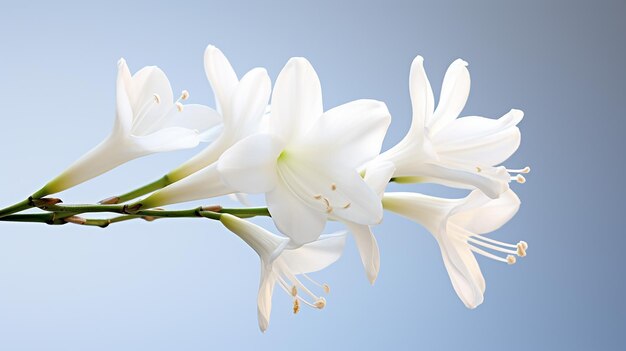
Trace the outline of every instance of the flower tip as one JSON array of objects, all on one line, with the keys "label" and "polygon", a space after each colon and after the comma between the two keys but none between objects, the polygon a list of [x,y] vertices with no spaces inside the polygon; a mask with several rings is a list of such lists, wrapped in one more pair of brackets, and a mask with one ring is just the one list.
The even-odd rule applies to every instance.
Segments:
[{"label": "flower tip", "polygon": [[119,59],[117,63],[118,67],[120,66],[124,66],[126,65],[126,61],[123,57]]},{"label": "flower tip", "polygon": [[421,55],[417,55],[414,60],[413,62],[416,63],[423,64],[424,60],[424,59]]},{"label": "flower tip", "polygon": [[454,64],[459,64],[465,67],[468,67],[468,62],[460,58],[459,58],[454,61]]}]

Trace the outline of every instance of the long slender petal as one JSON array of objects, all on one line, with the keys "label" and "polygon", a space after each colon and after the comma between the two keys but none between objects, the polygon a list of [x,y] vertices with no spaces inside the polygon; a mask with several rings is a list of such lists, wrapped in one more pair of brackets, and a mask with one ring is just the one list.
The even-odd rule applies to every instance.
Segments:
[{"label": "long slender petal", "polygon": [[354,238],[358,249],[361,260],[370,283],[373,284],[377,278],[380,268],[380,257],[379,248],[376,239],[371,230],[370,226],[350,223],[346,223],[347,226]]},{"label": "long slender petal", "polygon": [[271,82],[266,70],[261,68],[255,68],[244,75],[239,83],[233,91],[231,99],[231,110],[232,118],[225,121],[227,130],[242,137],[247,136],[259,130],[261,119],[267,106],[271,92]]},{"label": "long slender petal", "polygon": [[303,58],[291,58],[280,73],[276,81],[271,100],[272,105],[271,116],[269,120],[271,130],[287,142],[296,140],[307,132],[310,127],[323,113],[321,86],[317,74],[309,62]]},{"label": "long slender petal", "polygon": [[238,78],[233,68],[221,50],[210,44],[205,50],[204,61],[205,72],[214,93],[217,107],[217,110],[223,115],[228,115],[228,111],[224,111],[224,108],[228,109],[231,96],[238,82]]},{"label": "long slender petal", "polygon": [[440,99],[431,121],[426,125],[430,130],[431,135],[435,135],[440,130],[441,130],[459,116],[464,107],[469,95],[470,87],[470,77],[466,62],[460,59],[456,59],[449,67],[444,77]]}]

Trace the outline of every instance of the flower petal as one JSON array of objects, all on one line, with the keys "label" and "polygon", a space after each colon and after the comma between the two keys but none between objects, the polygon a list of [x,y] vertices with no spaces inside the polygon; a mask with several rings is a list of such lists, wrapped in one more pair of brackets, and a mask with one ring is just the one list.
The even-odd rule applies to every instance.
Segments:
[{"label": "flower petal", "polygon": [[380,269],[380,254],[376,239],[371,230],[370,226],[364,225],[359,225],[350,223],[346,223],[346,225],[354,237],[359,253],[363,265],[367,276],[370,283],[373,285],[376,279]]},{"label": "flower petal", "polygon": [[327,267],[338,260],[341,256],[345,247],[346,237],[346,231],[332,234],[321,235],[318,240],[312,242],[295,249],[287,249],[283,251],[277,260],[281,260],[288,266],[291,273],[295,275],[309,273],[319,271]]},{"label": "flower petal", "polygon": [[272,303],[272,297],[276,279],[271,269],[271,265],[266,264],[265,262],[261,261],[261,275],[258,296],[257,301],[258,319],[259,327],[262,332],[266,331],[269,325]]},{"label": "flower petal", "polygon": [[337,165],[355,169],[377,156],[380,152],[386,132],[391,120],[390,114],[385,104],[375,100],[356,100],[334,108],[326,112],[312,125],[310,130],[302,139],[297,141],[297,146],[292,147],[308,159],[317,159],[331,167]]},{"label": "flower petal", "polygon": [[517,212],[520,206],[521,202],[515,193],[510,189],[502,194],[496,199],[489,199],[481,192],[477,190],[473,191],[465,200],[465,204],[454,211],[450,219],[456,224],[475,234],[483,234],[493,232],[509,221]]},{"label": "flower petal", "polygon": [[165,128],[145,136],[131,136],[134,145],[137,149],[137,151],[145,155],[153,153],[173,151],[178,150],[192,148],[199,144],[199,137],[197,132],[186,128],[178,127],[171,127],[169,128]]},{"label": "flower petal", "polygon": [[229,115],[228,111],[224,111],[224,108],[228,109],[230,105],[230,98],[239,81],[233,68],[227,59],[221,51],[213,45],[209,45],[205,50],[204,59],[204,64],[205,72],[214,93],[217,110],[223,115]]},{"label": "flower petal", "polygon": [[419,179],[424,182],[432,182],[452,187],[463,188],[478,188],[491,198],[496,198],[509,189],[510,176],[504,167],[491,167],[486,169],[476,168],[472,168],[465,165],[455,164],[441,164],[428,163],[420,166]]},{"label": "flower petal", "polygon": [[388,185],[390,180],[395,172],[395,167],[393,163],[385,161],[373,164],[367,167],[364,178],[365,183],[381,198],[382,198],[385,190]]},{"label": "flower petal", "polygon": [[274,189],[266,194],[266,200],[268,208],[274,222],[279,230],[291,239],[292,243],[296,246],[302,245],[317,240],[325,226],[327,218],[326,213],[317,210],[310,207],[293,193],[283,181],[279,181]]},{"label": "flower petal", "polygon": [[205,133],[210,129],[221,125],[222,121],[221,115],[207,106],[196,104],[184,105],[182,112],[175,109],[168,113],[163,119],[163,123],[153,125],[149,132],[155,131],[159,129],[171,127],[181,127],[197,131],[199,133]]},{"label": "flower petal", "polygon": [[160,123],[163,116],[176,109],[173,103],[173,93],[168,78],[162,70],[155,66],[150,66],[140,69],[131,79],[131,87],[129,90],[129,94],[134,115],[133,126],[133,134],[138,135],[146,135],[148,130],[156,123]]},{"label": "flower petal", "polygon": [[427,126],[430,130],[431,136],[435,135],[455,119],[457,118],[463,109],[469,95],[470,87],[470,77],[466,62],[461,59],[456,59],[449,67],[444,77],[441,93],[438,105],[434,112],[431,120],[427,122]]},{"label": "flower petal", "polygon": [[498,120],[480,117],[465,117],[457,119],[435,136],[433,142],[439,156],[453,162],[468,163],[476,165],[491,166],[500,164],[510,157],[518,148],[521,140],[520,130],[515,126],[522,120],[523,112],[519,110],[512,110]]},{"label": "flower petal", "polygon": [[118,71],[116,83],[116,116],[114,132],[123,135],[127,135],[131,130],[133,118],[133,111],[128,90],[131,77],[128,67],[125,60],[122,57],[118,62]]},{"label": "flower petal", "polygon": [[269,134],[255,134],[244,139],[238,142],[223,153],[219,159],[217,168],[221,175],[224,182],[228,184],[239,192],[252,193],[263,193],[271,190],[275,186],[277,174],[276,171],[276,162],[283,148],[282,143],[275,137]]},{"label": "flower petal", "polygon": [[225,119],[225,127],[228,132],[236,133],[240,139],[251,134],[259,131],[261,119],[268,104],[271,91],[271,82],[266,70],[261,68],[255,68],[244,75],[232,94],[231,101],[231,108],[232,114],[231,118]]},{"label": "flower petal", "polygon": [[417,145],[423,142],[426,124],[432,117],[434,108],[434,99],[432,89],[423,65],[423,58],[418,55],[413,61],[411,67],[409,81],[409,88],[412,106],[412,123],[409,131],[404,139],[416,139]]},{"label": "flower petal", "polygon": [[444,263],[455,291],[466,307],[473,309],[480,305],[484,299],[483,294],[485,290],[485,281],[477,262],[467,243],[455,241],[455,239],[450,237],[437,238],[439,243]]},{"label": "flower petal", "polygon": [[271,100],[272,105],[270,122],[270,130],[288,143],[292,140],[296,140],[307,132],[310,127],[323,113],[321,86],[317,74],[309,62],[304,58],[291,58],[280,73],[276,81]]}]

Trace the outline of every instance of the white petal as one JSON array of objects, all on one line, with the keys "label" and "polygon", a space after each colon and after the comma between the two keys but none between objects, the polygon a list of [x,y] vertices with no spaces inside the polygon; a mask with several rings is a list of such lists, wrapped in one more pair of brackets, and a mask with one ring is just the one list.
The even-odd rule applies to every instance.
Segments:
[{"label": "white petal", "polygon": [[259,327],[262,332],[266,331],[269,325],[271,312],[273,291],[276,281],[274,274],[271,270],[271,266],[261,261],[261,275],[258,295],[257,302]]},{"label": "white petal", "polygon": [[299,154],[292,154],[290,152],[282,156],[278,164],[279,175],[292,193],[311,208],[323,213],[331,214],[336,218],[361,224],[378,224],[382,219],[383,212],[381,202],[374,190],[369,187],[355,170],[337,165],[329,166],[322,163],[315,163]]},{"label": "white petal", "polygon": [[288,266],[291,273],[295,274],[299,274],[315,272],[323,269],[335,262],[341,257],[345,246],[346,238],[346,232],[331,234],[321,235],[318,240],[304,245],[296,249],[288,250],[284,250],[277,260],[282,260]]},{"label": "white petal", "polygon": [[259,131],[261,120],[268,103],[271,91],[271,81],[265,69],[259,68],[255,68],[244,75],[234,91],[231,100],[231,118],[225,120],[225,128],[230,132],[234,133],[242,138]]},{"label": "white petal", "polygon": [[371,230],[370,226],[347,223],[346,224],[354,238],[358,249],[361,260],[370,283],[374,284],[380,269],[380,254],[376,239]]},{"label": "white petal", "polygon": [[154,125],[151,131],[169,127],[181,127],[197,131],[199,133],[203,133],[212,128],[216,127],[222,123],[222,116],[214,110],[206,106],[197,104],[184,105],[182,112],[174,109],[165,116],[161,125]]},{"label": "white petal", "polygon": [[485,288],[485,282],[477,262],[469,247],[466,243],[455,241],[455,238],[438,238],[443,260],[453,286],[455,291],[466,307],[473,309],[480,305],[483,301],[483,295]]},{"label": "white petal", "polygon": [[[175,109],[173,102],[173,93],[168,78],[162,70],[155,66],[149,66],[141,69],[132,77],[131,82],[132,90],[129,92],[134,115],[133,126],[133,133],[137,135],[143,135],[147,134],[146,130],[150,129],[154,124],[162,122],[162,117]],[[159,98],[154,98],[156,94]]]},{"label": "white petal", "polygon": [[236,191],[223,182],[215,164],[209,166],[194,173],[189,176],[174,183],[154,193],[145,199],[141,201],[145,208],[150,208],[196,200],[207,199],[228,194]]},{"label": "white petal", "polygon": [[289,239],[276,235],[261,227],[251,222],[229,214],[222,214],[220,220],[224,226],[237,235],[249,245],[253,249],[254,249],[265,263],[271,263],[274,257],[280,255],[287,244]]},{"label": "white petal", "polygon": [[502,194],[496,199],[489,199],[479,191],[475,190],[466,198],[465,205],[455,211],[449,220],[473,233],[478,234],[490,233],[498,229],[512,218],[517,212],[520,206],[520,200],[514,192],[510,190]]},{"label": "white petal", "polygon": [[238,83],[237,75],[227,59],[221,51],[214,46],[210,45],[205,49],[204,62],[205,72],[214,93],[217,109],[222,115],[229,115],[228,111],[224,111],[223,109],[230,105],[230,98]]},{"label": "white petal", "polygon": [[463,109],[469,95],[470,87],[470,77],[466,62],[460,59],[456,59],[449,67],[444,77],[439,103],[433,115],[432,120],[428,122],[427,126],[430,130],[431,135],[435,135],[455,119],[457,118]]},{"label": "white petal", "polygon": [[276,163],[279,156],[283,149],[282,143],[275,137],[269,134],[255,134],[240,141],[224,152],[218,161],[218,169],[224,182],[228,184],[239,192],[252,193],[261,193],[269,191],[275,186],[277,174],[276,171]]},{"label": "white petal", "polygon": [[391,120],[390,114],[385,104],[375,100],[356,100],[334,108],[324,113],[311,127],[309,131],[302,140],[297,141],[296,149],[300,149],[304,152],[308,151],[306,158],[311,159],[321,159],[331,167],[337,165],[356,169],[377,156],[380,152],[383,140]]},{"label": "white petal", "polygon": [[364,178],[363,178],[365,182],[381,199],[387,186],[395,171],[395,165],[391,162],[379,162],[371,165],[367,167]]},{"label": "white petal", "polygon": [[317,74],[309,62],[303,58],[291,58],[280,73],[276,81],[271,100],[272,106],[271,116],[269,120],[271,132],[281,137],[288,143],[292,140],[296,140],[308,131],[310,127],[323,113],[321,86]]},{"label": "white petal", "polygon": [[327,218],[326,214],[310,207],[294,194],[287,185],[280,180],[274,189],[266,194],[266,200],[269,211],[275,224],[280,231],[292,239],[292,243],[297,246],[317,240],[325,226]]},{"label": "white petal", "polygon": [[463,117],[452,122],[433,139],[438,155],[453,162],[466,163],[477,165],[486,165],[491,166],[500,164],[510,157],[518,148],[521,140],[520,130],[515,126],[522,120],[523,112],[519,110],[513,110],[497,120],[480,117]]},{"label": "white petal", "polygon": [[173,151],[178,150],[192,148],[199,144],[199,137],[197,132],[186,128],[178,127],[171,127],[169,128],[162,129],[145,136],[131,136],[132,140],[138,152],[141,152],[146,155],[152,153]]},{"label": "white petal", "polygon": [[423,65],[423,57],[417,56],[413,61],[411,67],[409,81],[409,85],[412,107],[412,121],[411,126],[406,138],[415,139],[418,144],[422,144],[425,131],[426,123],[432,118],[434,107],[434,99],[432,89]]},{"label": "white petal", "polygon": [[128,90],[129,82],[131,78],[129,69],[124,59],[120,59],[118,62],[118,72],[116,84],[116,119],[114,132],[119,133],[122,135],[126,135],[130,133],[133,117],[133,111]]},{"label": "white petal", "polygon": [[430,196],[418,193],[404,192],[389,192],[384,194],[382,202],[385,210],[391,211],[416,222],[422,225],[432,233],[436,233],[445,228],[445,222],[450,212],[456,207],[464,201],[464,199],[448,199]]},{"label": "white petal", "polygon": [[431,182],[453,187],[464,188],[478,188],[491,198],[496,198],[509,189],[510,176],[504,167],[492,167],[485,169],[469,167],[461,164],[441,164],[424,164],[420,166],[419,179],[424,182]]}]

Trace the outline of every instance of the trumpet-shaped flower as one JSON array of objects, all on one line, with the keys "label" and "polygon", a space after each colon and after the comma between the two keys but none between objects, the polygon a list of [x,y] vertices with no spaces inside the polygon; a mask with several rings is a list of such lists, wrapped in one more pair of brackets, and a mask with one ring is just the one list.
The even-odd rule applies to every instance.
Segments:
[{"label": "trumpet-shaped flower", "polygon": [[222,119],[223,123],[218,125],[202,134],[203,138],[207,141],[214,140],[209,146],[179,167],[168,174],[168,179],[174,182],[186,177],[202,169],[216,161],[224,151],[238,141],[259,131],[261,124],[261,120],[265,113],[271,93],[271,81],[265,69],[261,68],[255,68],[246,73],[240,80],[228,60],[218,48],[210,45],[205,49],[204,60],[205,72],[214,93],[216,108]]},{"label": "trumpet-shaped flower", "polygon": [[372,100],[357,100],[323,112],[321,89],[318,76],[308,61],[302,58],[292,58],[278,76],[272,96],[272,104],[268,132],[256,134],[242,140],[226,151],[219,159],[217,169],[226,185],[240,192],[253,193],[265,193],[268,207],[274,221],[280,231],[290,237],[294,245],[300,245],[317,240],[330,214],[334,218],[359,224],[377,224],[382,218],[382,206],[376,194],[363,180],[357,172],[357,168],[377,156],[390,121],[390,115],[384,103]]},{"label": "trumpet-shaped flower", "polygon": [[45,186],[38,194],[42,196],[62,191],[95,177],[133,159],[155,153],[196,147],[200,140],[199,134],[219,124],[221,119],[218,113],[206,106],[193,104],[184,105],[180,102],[187,99],[190,93],[183,91],[178,100],[173,101],[173,93],[168,80],[164,73],[157,67],[145,67],[132,76],[124,59],[120,59],[118,66],[116,101],[116,114],[115,125],[111,134],[101,143],[77,161],[60,175]]},{"label": "trumpet-shaped flower", "polygon": [[415,193],[386,193],[383,198],[384,208],[419,223],[432,233],[439,245],[444,263],[455,291],[459,297],[468,308],[474,308],[482,303],[485,289],[485,281],[473,253],[477,253],[486,257],[509,264],[515,264],[516,256],[525,257],[528,246],[523,240],[516,244],[509,244],[495,240],[484,235],[498,229],[514,216],[520,205],[520,200],[511,189],[496,199],[490,199],[478,190],[474,190],[464,199],[443,199]]},{"label": "trumpet-shaped flower", "polygon": [[512,110],[497,120],[476,116],[457,118],[462,110],[469,96],[470,78],[466,62],[459,59],[453,62],[446,72],[438,105],[435,110],[432,90],[424,69],[422,56],[417,56],[412,64],[410,75],[410,92],[413,112],[410,130],[400,143],[382,154],[377,160],[393,161],[396,166],[395,179],[400,182],[434,182],[449,186],[465,188],[478,188],[493,199],[507,190],[511,179],[524,182],[522,174],[511,177],[510,173],[528,173],[529,167],[520,170],[508,170],[501,166],[495,167],[510,157],[517,149],[520,143],[520,132],[516,125],[522,120],[523,112],[519,110]]},{"label": "trumpet-shaped flower", "polygon": [[236,234],[258,253],[261,261],[261,277],[258,296],[258,315],[259,327],[263,332],[267,329],[270,319],[273,291],[276,284],[288,294],[293,297],[293,312],[298,313],[301,303],[314,308],[321,309],[327,304],[325,298],[313,293],[297,276],[302,276],[328,293],[330,288],[327,284],[319,284],[306,274],[321,270],[338,260],[342,253],[345,245],[346,233],[323,235],[315,242],[309,243],[296,249],[286,249],[289,239],[274,234],[254,224],[231,215],[223,214],[220,218],[221,222],[230,230]]}]

